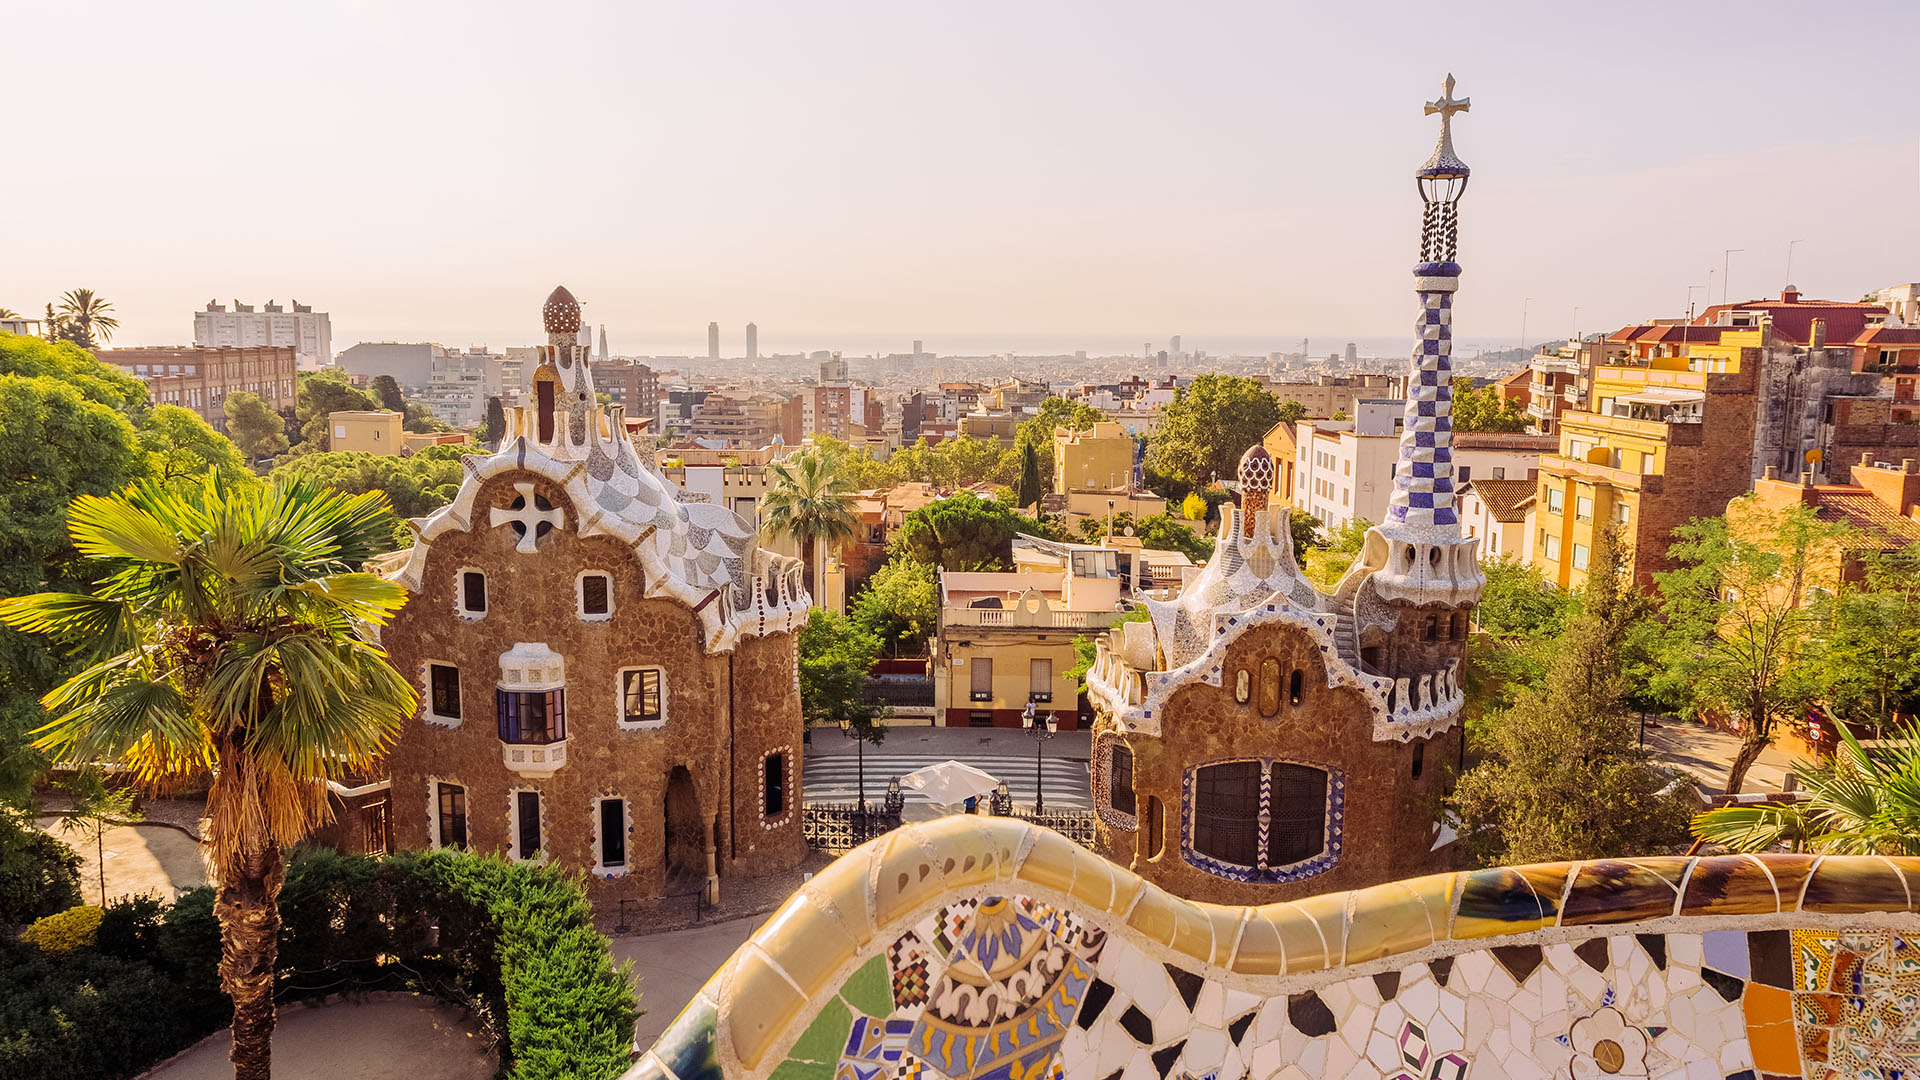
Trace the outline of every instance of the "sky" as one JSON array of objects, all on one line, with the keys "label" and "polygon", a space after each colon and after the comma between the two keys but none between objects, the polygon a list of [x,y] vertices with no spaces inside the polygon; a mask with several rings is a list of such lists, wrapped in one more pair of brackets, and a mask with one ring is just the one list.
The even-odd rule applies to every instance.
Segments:
[{"label": "sky", "polygon": [[331,313],[335,350],[362,339],[505,345],[536,341],[538,306],[555,283],[568,284],[618,353],[703,354],[710,319],[737,356],[745,322],[758,322],[762,353],[808,349],[959,352],[1132,351],[1180,333],[1186,348],[1245,353],[1412,335],[1419,204],[1411,174],[1431,152],[1438,122],[1421,114],[1450,70],[1473,108],[1455,120],[1456,149],[1475,171],[1463,207],[1456,335],[1494,347],[1683,313],[1690,298],[1776,294],[1788,272],[1807,294],[1842,299],[1920,275],[1920,127],[1912,118],[1920,69],[1886,46],[1911,28],[1911,9],[1896,3],[1428,3],[832,2],[384,2],[19,4],[7,10],[0,96],[10,135],[0,179],[0,305],[32,315],[67,288],[92,287],[116,305],[120,344],[184,344],[206,300],[299,300]]}]

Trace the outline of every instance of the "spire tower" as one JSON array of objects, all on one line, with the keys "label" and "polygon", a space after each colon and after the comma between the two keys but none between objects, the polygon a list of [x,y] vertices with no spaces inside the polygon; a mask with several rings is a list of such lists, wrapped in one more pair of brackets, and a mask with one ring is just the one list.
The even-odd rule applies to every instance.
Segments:
[{"label": "spire tower", "polygon": [[1471,170],[1456,154],[1451,134],[1451,117],[1469,109],[1470,99],[1453,97],[1454,77],[1447,75],[1439,99],[1425,103],[1425,114],[1441,116],[1441,130],[1434,152],[1415,175],[1424,205],[1420,257],[1413,271],[1419,304],[1415,346],[1411,358],[1400,452],[1386,520],[1373,531],[1387,542],[1383,567],[1375,582],[1383,596],[1415,602],[1474,602],[1485,580],[1477,564],[1477,540],[1462,537],[1455,502],[1455,469],[1452,457],[1451,362],[1451,312],[1461,270],[1457,262],[1458,202],[1467,185]]}]

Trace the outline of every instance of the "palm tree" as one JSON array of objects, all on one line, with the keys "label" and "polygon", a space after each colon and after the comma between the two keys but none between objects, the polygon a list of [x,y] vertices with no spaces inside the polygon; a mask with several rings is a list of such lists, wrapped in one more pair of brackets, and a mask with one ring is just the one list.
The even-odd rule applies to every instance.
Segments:
[{"label": "palm tree", "polygon": [[20,318],[19,314],[11,309],[0,305],[0,319],[16,319]]},{"label": "palm tree", "polygon": [[90,346],[95,341],[102,345],[109,343],[113,333],[118,327],[117,319],[111,316],[112,304],[100,298],[90,289],[70,289],[60,300],[59,311],[66,321],[77,328]]},{"label": "palm tree", "polygon": [[1693,831],[1698,838],[1740,851],[1762,851],[1785,845],[1793,851],[1850,854],[1920,855],[1920,738],[1891,739],[1869,750],[1843,726],[1841,743],[1831,761],[1820,764],[1795,763],[1794,772],[1809,797],[1803,802],[1782,805],[1736,806],[1702,812],[1693,819]]},{"label": "palm tree", "polygon": [[839,471],[837,459],[821,449],[800,450],[785,461],[772,464],[773,481],[764,499],[765,527],[769,533],[792,535],[801,546],[805,584],[810,596],[813,592],[813,557],[817,542],[843,543],[854,538],[858,524],[854,509],[854,487]]},{"label": "palm tree", "polygon": [[276,899],[284,877],[283,849],[307,836],[328,814],[324,781],[377,760],[415,705],[415,694],[370,637],[406,600],[403,590],[355,568],[390,545],[391,519],[383,493],[351,497],[299,481],[230,489],[209,478],[203,486],[172,489],[150,482],[109,497],[80,496],[69,510],[69,529],[80,554],[97,562],[102,582],[93,594],[43,593],[0,601],[0,620],[19,630],[49,634],[67,644],[87,667],[42,699],[54,719],[37,731],[37,746],[66,762],[119,764],[148,788],[210,775],[207,836],[222,938],[221,981],[234,1003],[232,1059],[237,1080],[265,1080],[269,1075],[279,921]]}]

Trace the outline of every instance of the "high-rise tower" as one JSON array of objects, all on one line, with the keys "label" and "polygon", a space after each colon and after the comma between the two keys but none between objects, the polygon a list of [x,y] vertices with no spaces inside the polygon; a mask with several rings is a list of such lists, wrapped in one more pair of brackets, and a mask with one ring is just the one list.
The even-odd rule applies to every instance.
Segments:
[{"label": "high-rise tower", "polygon": [[756,361],[758,357],[757,344],[757,325],[751,322],[746,325],[745,332],[745,350],[747,361]]},{"label": "high-rise tower", "polygon": [[599,328],[599,341],[598,345],[597,358],[604,361],[609,358],[609,352],[607,335],[605,326],[602,323]]},{"label": "high-rise tower", "polygon": [[708,330],[708,360],[717,361],[720,357],[719,347],[720,334],[718,322],[710,322]]}]

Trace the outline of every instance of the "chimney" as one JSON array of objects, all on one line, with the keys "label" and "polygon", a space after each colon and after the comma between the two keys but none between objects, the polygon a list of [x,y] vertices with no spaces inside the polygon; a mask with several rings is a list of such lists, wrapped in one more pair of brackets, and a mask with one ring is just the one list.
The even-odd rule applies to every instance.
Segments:
[{"label": "chimney", "polygon": [[1800,293],[1795,286],[1789,284],[1784,287],[1779,300],[1783,303],[1797,303],[1800,299]]},{"label": "chimney", "polygon": [[1803,487],[1810,487],[1812,483],[1813,472],[1809,471],[1802,471],[1799,475],[1799,484]]},{"label": "chimney", "polygon": [[1901,462],[1901,473],[1910,475],[1915,473],[1915,459],[1911,458],[1904,458]]},{"label": "chimney", "polygon": [[1860,463],[1858,464],[1870,466],[1872,463],[1873,456],[1871,451],[1862,451]]},{"label": "chimney", "polygon": [[1825,319],[1816,319],[1812,322],[1810,346],[1814,348],[1822,348],[1826,345],[1827,328]]},{"label": "chimney", "polygon": [[1767,465],[1764,469],[1763,479],[1769,481],[1778,481],[1778,465]]}]

